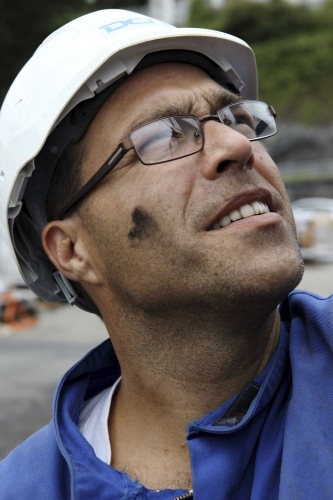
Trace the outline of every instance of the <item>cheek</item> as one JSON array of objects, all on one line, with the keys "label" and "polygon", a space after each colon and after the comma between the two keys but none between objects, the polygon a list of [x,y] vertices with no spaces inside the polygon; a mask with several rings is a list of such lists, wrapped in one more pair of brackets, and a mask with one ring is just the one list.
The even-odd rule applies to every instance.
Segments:
[{"label": "cheek", "polygon": [[284,200],[289,200],[286,190],[285,186],[278,168],[264,147],[259,144],[258,151],[256,154],[257,160],[256,165],[256,169],[263,178],[272,186],[277,190]]},{"label": "cheek", "polygon": [[[133,214],[134,210],[138,209],[150,216],[150,220],[154,219],[162,234],[165,230],[170,234],[170,228],[175,228],[176,224],[182,221],[191,192],[192,178],[193,169],[187,169],[176,161],[159,165],[148,166],[140,165],[136,172],[132,172],[128,177],[126,184],[118,198],[119,202],[126,197],[126,216],[131,223],[139,223],[138,217],[140,213]],[[140,216],[140,223],[144,221]],[[147,217],[145,222],[148,223]]]},{"label": "cheek", "polygon": [[280,200],[278,206],[278,211],[282,213],[293,233],[296,234],[296,230],[294,218],[288,194],[281,176],[280,171],[262,144],[259,142],[254,144],[254,150],[256,157],[256,170],[259,174],[267,183],[269,188],[273,188],[278,195],[276,198]]},{"label": "cheek", "polygon": [[187,209],[192,190],[195,169],[192,163],[187,164],[175,162],[152,166],[137,165],[115,172],[115,176],[110,175],[89,200],[87,204],[87,210],[90,214],[89,227],[95,241],[96,252],[100,254],[106,266],[105,273],[120,277],[121,274],[131,275],[152,273],[156,267],[163,268],[167,265],[172,267],[172,263],[177,260],[176,249],[181,252],[186,243],[186,233],[191,230],[187,227]]},{"label": "cheek", "polygon": [[[147,243],[152,242],[156,245],[158,240],[166,240],[169,235],[171,239],[172,230],[183,214],[189,189],[185,182],[180,183],[175,168],[172,176],[164,166],[146,166],[140,165],[111,178],[101,186],[99,192],[92,196],[87,205],[86,218],[90,221],[89,226],[99,240],[105,239],[114,241],[114,245],[121,253],[147,246]],[[182,189],[181,185],[187,187]]]}]

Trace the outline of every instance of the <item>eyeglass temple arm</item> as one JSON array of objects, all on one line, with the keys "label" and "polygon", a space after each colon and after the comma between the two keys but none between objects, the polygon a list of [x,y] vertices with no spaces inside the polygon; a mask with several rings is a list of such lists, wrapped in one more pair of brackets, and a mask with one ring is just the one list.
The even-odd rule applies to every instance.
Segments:
[{"label": "eyeglass temple arm", "polygon": [[110,156],[101,167],[97,171],[67,204],[63,208],[59,216],[59,220],[62,220],[70,209],[92,190],[95,186],[105,178],[115,167],[127,152],[127,151],[133,147],[132,142],[124,140]]}]

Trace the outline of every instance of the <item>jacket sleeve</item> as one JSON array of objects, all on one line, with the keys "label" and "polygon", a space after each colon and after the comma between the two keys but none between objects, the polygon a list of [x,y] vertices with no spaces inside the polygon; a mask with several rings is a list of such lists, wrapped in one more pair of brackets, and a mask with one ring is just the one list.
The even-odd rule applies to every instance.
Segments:
[{"label": "jacket sleeve", "polygon": [[52,423],[43,428],[29,438],[11,452],[4,460],[0,462],[0,496],[1,500],[60,500],[58,499],[66,500],[71,498],[70,476],[68,466],[60,452],[56,440]]}]

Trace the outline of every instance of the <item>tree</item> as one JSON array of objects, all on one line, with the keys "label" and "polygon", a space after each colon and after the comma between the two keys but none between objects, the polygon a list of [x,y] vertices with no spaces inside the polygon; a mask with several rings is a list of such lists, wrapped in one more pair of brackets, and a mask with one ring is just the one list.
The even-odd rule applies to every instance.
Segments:
[{"label": "tree", "polygon": [[203,0],[193,0],[191,18],[192,25],[220,30],[242,38],[252,46],[256,55],[258,65],[260,98],[276,107],[279,119],[315,125],[332,123],[333,99],[331,89],[333,69],[333,37],[331,28],[333,21],[333,0],[327,0],[320,9],[311,9],[304,6],[288,4],[283,0],[272,0],[264,4],[243,0],[230,0],[222,9],[214,10],[205,5]]},{"label": "tree", "polygon": [[314,32],[322,27],[321,22],[316,13],[304,5],[293,5],[288,3],[283,0],[272,0],[266,3],[258,3],[247,0],[233,0],[228,2],[224,8],[216,10],[208,7],[203,0],[194,0],[192,4],[190,18],[190,25],[195,26],[206,27],[229,33],[245,40],[250,44],[257,43],[261,43],[273,39],[280,39],[300,33],[307,33]]},{"label": "tree", "polygon": [[292,38],[288,38],[277,41],[276,40],[253,46],[258,65],[260,98],[265,101],[269,101],[276,109],[280,119],[312,125],[319,124],[332,124],[333,95],[332,90],[333,58],[333,35],[330,30],[312,35],[305,34]]}]

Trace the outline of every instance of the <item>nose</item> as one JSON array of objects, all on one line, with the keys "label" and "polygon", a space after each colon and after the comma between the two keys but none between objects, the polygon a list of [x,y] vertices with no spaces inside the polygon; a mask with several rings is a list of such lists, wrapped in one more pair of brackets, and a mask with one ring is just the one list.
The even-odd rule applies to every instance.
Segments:
[{"label": "nose", "polygon": [[252,169],[254,164],[254,157],[252,144],[247,137],[227,126],[218,122],[212,120],[202,124],[205,138],[205,144],[203,149],[200,154],[202,163],[202,173],[208,180],[213,180],[223,175],[226,170],[240,171],[246,169]]}]

